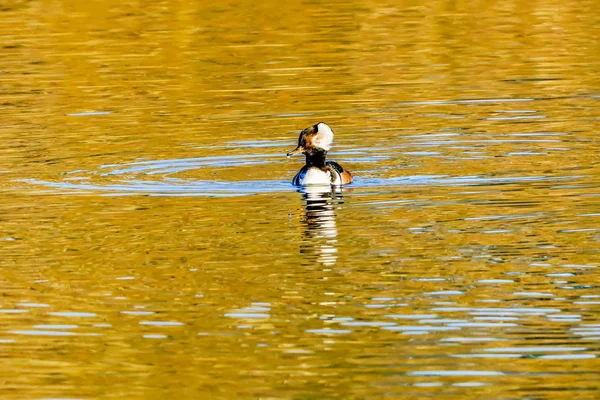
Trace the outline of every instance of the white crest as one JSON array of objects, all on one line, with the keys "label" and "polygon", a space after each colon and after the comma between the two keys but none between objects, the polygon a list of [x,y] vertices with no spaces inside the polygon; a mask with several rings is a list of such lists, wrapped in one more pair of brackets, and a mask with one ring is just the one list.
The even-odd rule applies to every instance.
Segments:
[{"label": "white crest", "polygon": [[317,125],[318,131],[317,135],[313,141],[313,145],[321,148],[327,151],[330,150],[334,135],[330,127],[322,122]]}]

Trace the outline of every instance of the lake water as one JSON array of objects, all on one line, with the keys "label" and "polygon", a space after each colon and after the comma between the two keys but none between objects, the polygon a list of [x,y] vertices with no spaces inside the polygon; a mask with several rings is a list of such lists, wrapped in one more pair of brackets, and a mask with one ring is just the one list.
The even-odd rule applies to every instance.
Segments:
[{"label": "lake water", "polygon": [[[449,399],[597,399],[600,392],[600,50],[600,1],[509,1],[298,2],[74,1],[8,1],[0,8],[0,143],[0,286],[0,398],[5,399],[234,399],[416,398]],[[354,173],[356,182],[340,191],[298,190],[289,183],[304,161],[302,157],[287,159],[284,154],[295,147],[299,130],[325,120],[337,133],[330,157]]]}]

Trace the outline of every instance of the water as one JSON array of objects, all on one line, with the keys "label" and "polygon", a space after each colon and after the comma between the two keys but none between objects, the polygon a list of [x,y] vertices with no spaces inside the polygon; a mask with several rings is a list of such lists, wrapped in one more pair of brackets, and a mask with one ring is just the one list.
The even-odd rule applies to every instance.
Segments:
[{"label": "water", "polygon": [[[598,282],[600,229],[598,139],[600,87],[600,8],[597,1],[483,4],[440,1],[391,4],[381,2],[281,3],[189,4],[169,0],[141,5],[133,2],[16,2],[2,7],[0,87],[2,109],[0,171],[0,265],[2,288],[0,307],[0,392],[2,399],[209,398],[382,398],[591,399],[598,397],[600,323]],[[324,120],[337,132],[330,156],[355,174],[356,182],[340,191],[298,190],[289,184],[303,160],[284,156],[295,147],[299,130]]]}]

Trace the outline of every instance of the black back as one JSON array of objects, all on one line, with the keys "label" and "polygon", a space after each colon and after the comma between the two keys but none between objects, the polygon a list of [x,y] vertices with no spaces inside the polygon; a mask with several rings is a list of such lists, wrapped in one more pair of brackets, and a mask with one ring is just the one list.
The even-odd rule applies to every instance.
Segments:
[{"label": "black back", "polygon": [[336,171],[341,174],[344,170],[342,166],[337,163],[333,161],[327,161],[326,164],[327,165],[334,169]]}]

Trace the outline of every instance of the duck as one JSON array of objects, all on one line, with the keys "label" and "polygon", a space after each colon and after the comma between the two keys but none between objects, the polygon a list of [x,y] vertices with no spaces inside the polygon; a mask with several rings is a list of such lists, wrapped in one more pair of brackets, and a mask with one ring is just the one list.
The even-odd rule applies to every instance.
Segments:
[{"label": "duck", "polygon": [[294,177],[291,183],[296,186],[323,185],[340,186],[352,183],[353,177],[351,173],[336,162],[326,160],[327,153],[330,149],[334,136],[333,130],[324,122],[320,122],[301,131],[298,140],[298,146],[293,150],[287,153],[288,158],[296,154],[301,153],[305,155],[306,159],[306,163]]}]

